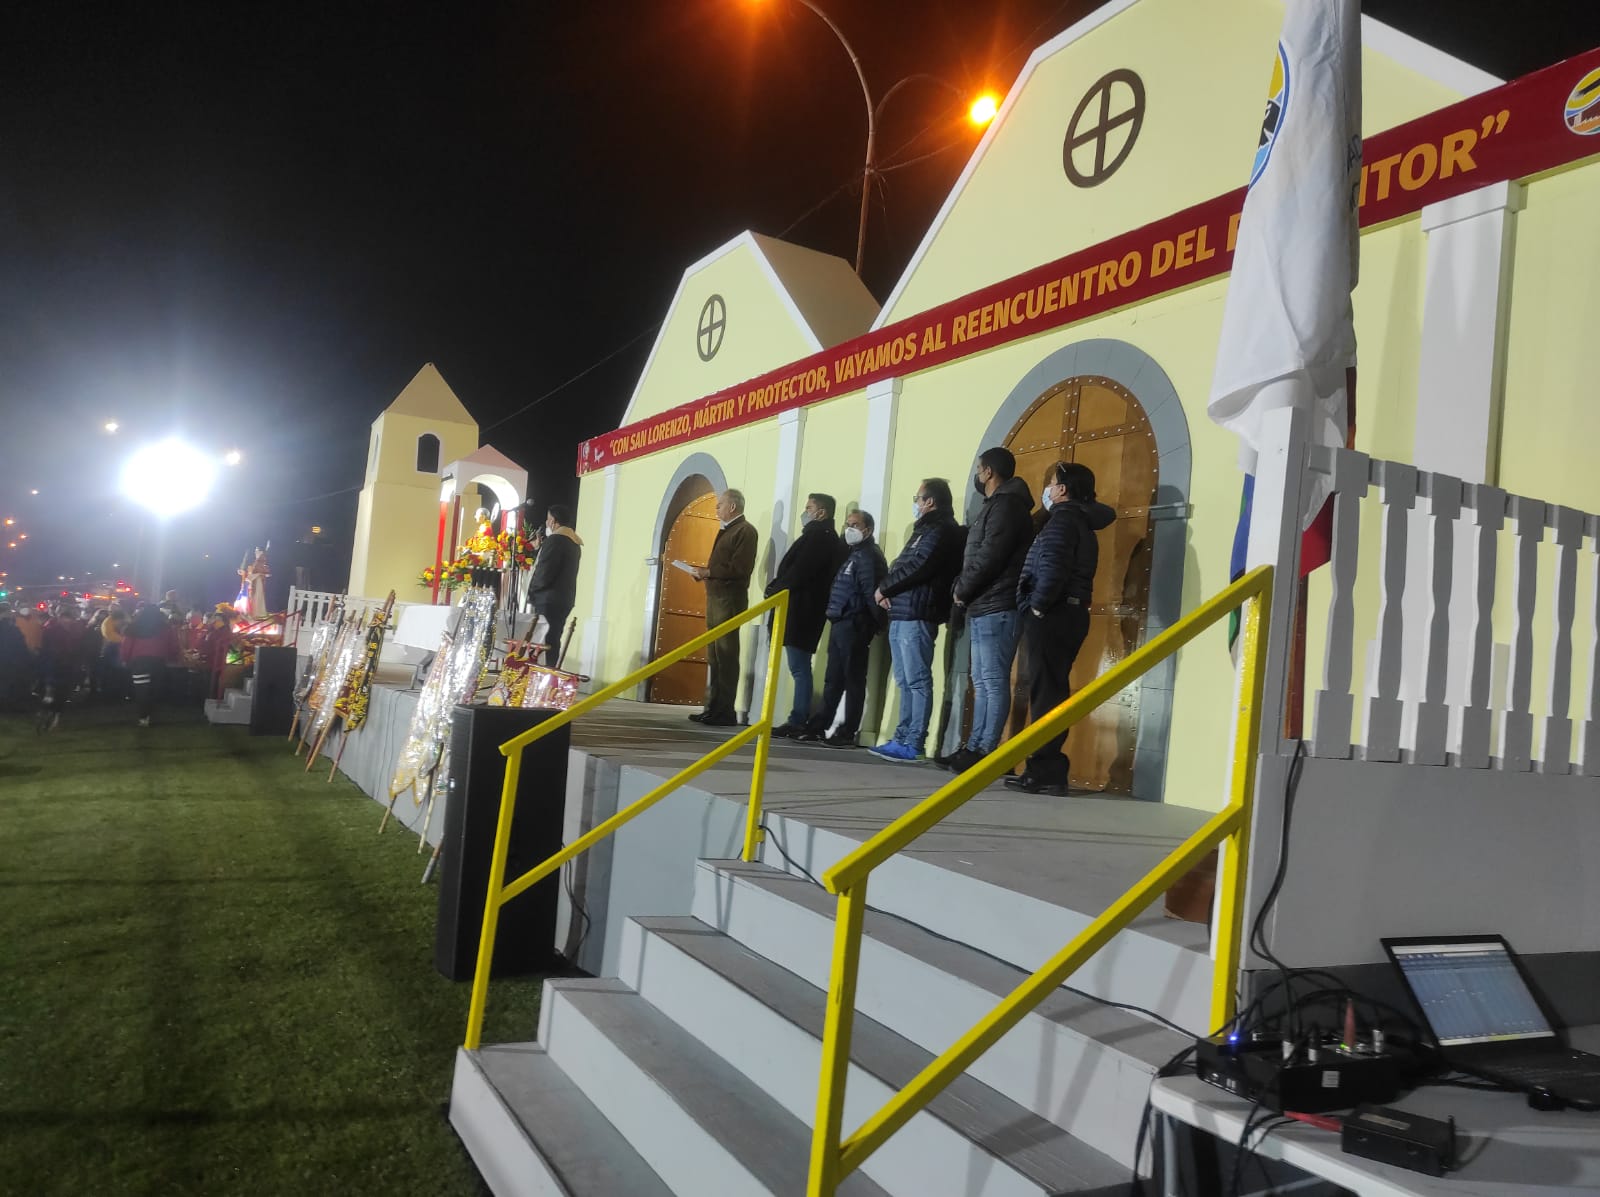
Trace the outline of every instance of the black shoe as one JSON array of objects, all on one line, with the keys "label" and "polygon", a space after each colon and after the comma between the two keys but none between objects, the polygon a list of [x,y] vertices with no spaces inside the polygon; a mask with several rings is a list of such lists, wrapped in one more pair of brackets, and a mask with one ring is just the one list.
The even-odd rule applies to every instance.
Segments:
[{"label": "black shoe", "polygon": [[983,755],[963,747],[946,756],[936,758],[935,763],[940,767],[955,774],[962,774],[983,759]]},{"label": "black shoe", "polygon": [[842,733],[837,733],[818,738],[827,747],[838,749],[851,749],[860,748],[855,735],[846,735]]},{"label": "black shoe", "polygon": [[706,718],[706,711],[690,713],[687,717],[690,722],[703,723]]},{"label": "black shoe", "polygon": [[706,713],[698,720],[703,726],[712,727],[737,727],[742,725],[736,716],[732,714],[725,715]]},{"label": "black shoe", "polygon": [[805,730],[804,726],[787,723],[772,728],[771,735],[776,738],[800,739]]},{"label": "black shoe", "polygon": [[1027,772],[1020,776],[1007,776],[1004,780],[1004,787],[1035,796],[1051,796],[1064,797],[1068,796],[1068,787],[1066,782],[1047,782]]},{"label": "black shoe", "polygon": [[803,728],[794,733],[792,739],[799,743],[814,743],[824,741],[825,733],[811,730],[810,728]]}]

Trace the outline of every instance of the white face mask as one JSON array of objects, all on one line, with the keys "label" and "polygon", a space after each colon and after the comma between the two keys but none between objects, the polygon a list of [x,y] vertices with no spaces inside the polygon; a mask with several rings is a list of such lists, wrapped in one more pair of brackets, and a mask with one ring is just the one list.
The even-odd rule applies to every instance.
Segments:
[{"label": "white face mask", "polygon": [[807,510],[801,510],[799,522],[802,529],[816,518],[811,511]]},{"label": "white face mask", "polygon": [[844,531],[844,539],[847,544],[853,547],[861,543],[864,538],[864,533],[861,529],[854,526],[847,526]]}]

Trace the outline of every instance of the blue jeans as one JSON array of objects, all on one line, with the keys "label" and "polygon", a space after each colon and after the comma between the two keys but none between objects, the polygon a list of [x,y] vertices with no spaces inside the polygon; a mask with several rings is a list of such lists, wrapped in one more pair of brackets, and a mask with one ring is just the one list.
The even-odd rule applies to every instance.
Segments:
[{"label": "blue jeans", "polygon": [[894,679],[901,695],[901,718],[893,740],[921,755],[924,746],[932,707],[932,664],[937,625],[931,622],[916,620],[893,620],[889,626],[889,639]]},{"label": "blue jeans", "polygon": [[808,719],[813,691],[813,654],[801,648],[786,646],[784,650],[786,664],[794,684],[794,691],[791,710],[786,722],[791,726],[798,727],[805,725]]},{"label": "blue jeans", "polygon": [[1017,643],[1019,624],[1017,611],[1009,610],[973,617],[969,620],[971,655],[971,677],[974,690],[974,703],[972,729],[966,744],[967,750],[987,755],[999,745],[1010,712],[1011,696],[1011,670]]}]

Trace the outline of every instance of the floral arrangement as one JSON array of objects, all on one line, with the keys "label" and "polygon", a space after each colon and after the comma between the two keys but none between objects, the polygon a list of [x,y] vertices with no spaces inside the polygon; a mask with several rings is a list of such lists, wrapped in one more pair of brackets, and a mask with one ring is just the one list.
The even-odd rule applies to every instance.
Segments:
[{"label": "floral arrangement", "polygon": [[[530,570],[534,565],[536,554],[532,539],[520,524],[514,532],[489,533],[484,531],[469,539],[456,559],[443,565],[438,572],[440,589],[447,591],[471,585],[472,569],[483,568]],[[431,589],[434,585],[436,572],[432,565],[420,571],[418,582],[420,586]]]}]

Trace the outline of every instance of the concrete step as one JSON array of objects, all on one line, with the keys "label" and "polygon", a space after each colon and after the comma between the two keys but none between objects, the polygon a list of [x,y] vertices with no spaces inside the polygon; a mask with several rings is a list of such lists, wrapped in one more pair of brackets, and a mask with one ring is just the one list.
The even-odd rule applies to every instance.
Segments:
[{"label": "concrete step", "polygon": [[[1053,956],[1161,858],[1148,845],[1124,837],[1106,836],[1099,854],[1070,853],[1071,867],[1091,875],[1069,887],[1051,883],[1050,873],[1061,863],[1045,850],[1028,859],[1013,852],[1013,862],[1035,873],[991,877],[980,855],[982,834],[1007,835],[1005,824],[990,829],[955,823],[942,835],[935,831],[917,846],[886,861],[871,875],[871,906],[916,922],[937,934],[964,943],[983,945],[984,950],[1029,972]],[[1207,1034],[1212,973],[1207,927],[1163,917],[1159,901],[1107,945],[1075,976],[1073,987],[1097,996],[1146,1008],[1198,1034]],[[860,846],[861,837],[844,834],[846,819],[837,830],[767,812],[769,832],[761,859],[774,867],[796,871],[776,849],[781,845],[799,867],[818,877],[837,860]],[[1046,896],[1070,891],[1084,894],[1081,910]],[[1101,802],[1112,826],[1118,803]],[[932,775],[930,789],[944,775]]]},{"label": "concrete step", "polygon": [[[624,932],[622,980],[668,1017],[739,1070],[803,1123],[814,1121],[827,993],[691,917],[633,918]],[[863,1170],[896,1197],[958,1191],[966,1197],[1037,1197],[1060,1193],[1122,1193],[1129,1183],[1130,1170],[968,1075],[953,1083],[866,1162]],[[870,1018],[858,1017],[854,1023],[851,1067],[846,1090],[845,1131],[850,1133],[923,1069],[934,1056]]]},{"label": "concrete step", "polygon": [[[1155,1071],[1185,1046],[1186,1038],[1152,1021],[1063,989],[1051,996],[973,1065],[968,1075],[1127,1168],[1132,1167],[1138,1125]],[[1010,964],[894,916],[870,909],[865,920],[856,1010],[928,1052],[943,1052],[1023,980],[1025,973]],[[836,898],[798,875],[736,861],[700,861],[693,906],[694,917],[819,989],[828,986]],[[1162,977],[1147,976],[1140,983],[1118,986],[1151,999],[1161,992]]]},{"label": "concrete step", "polygon": [[247,725],[250,721],[253,699],[236,689],[228,689],[221,699],[206,699],[204,705],[204,713],[209,722],[220,725]]},{"label": "concrete step", "polygon": [[[616,979],[547,981],[542,1005],[540,1039],[554,1060],[669,1188],[681,1197],[787,1197],[804,1192],[810,1146],[810,1130],[761,1088]],[[856,1197],[887,1197],[876,1183],[858,1172],[842,1181],[837,1192]]]},{"label": "concrete step", "polygon": [[458,1049],[449,1110],[450,1120],[491,1192],[502,1197],[671,1197],[671,1191],[537,1043],[487,1046],[475,1052]]}]

